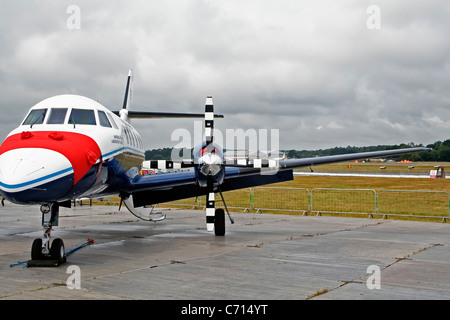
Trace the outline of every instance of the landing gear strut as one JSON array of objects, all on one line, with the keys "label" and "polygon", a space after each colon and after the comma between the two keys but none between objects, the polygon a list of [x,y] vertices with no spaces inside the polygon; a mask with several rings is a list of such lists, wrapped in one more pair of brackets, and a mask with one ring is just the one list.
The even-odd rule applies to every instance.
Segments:
[{"label": "landing gear strut", "polygon": [[62,240],[58,238],[53,240],[52,244],[50,245],[51,233],[53,226],[58,226],[59,212],[59,203],[53,203],[46,205],[42,205],[40,209],[42,213],[42,225],[45,231],[42,237],[34,240],[32,245],[31,256],[31,260],[55,260],[59,263],[65,262],[65,249],[64,244]]},{"label": "landing gear strut", "polygon": [[231,216],[226,205],[224,198],[220,189],[217,189],[222,199],[224,206],[225,210],[220,208],[215,210],[215,196],[214,192],[207,193],[206,216],[207,230],[215,233],[216,236],[224,236],[226,232],[225,221],[225,211],[226,211],[230,220],[231,224],[234,224],[234,220]]}]

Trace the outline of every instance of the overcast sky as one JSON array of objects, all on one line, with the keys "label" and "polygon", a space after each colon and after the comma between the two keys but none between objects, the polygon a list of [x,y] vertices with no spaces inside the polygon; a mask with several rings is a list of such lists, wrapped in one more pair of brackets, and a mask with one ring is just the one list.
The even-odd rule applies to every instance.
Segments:
[{"label": "overcast sky", "polygon": [[[132,68],[134,73],[132,110],[146,111],[203,112],[206,96],[213,95],[216,112],[225,115],[225,119],[216,120],[216,127],[224,132],[228,129],[279,129],[280,149],[315,149],[339,146],[357,146],[414,142],[426,144],[450,138],[450,2],[445,0],[371,0],[337,1],[262,0],[98,1],[0,0],[0,108],[2,112],[0,134],[3,138],[22,120],[31,106],[50,96],[67,93],[83,95],[98,101],[112,110],[118,110],[122,104],[128,70]],[[134,120],[133,124],[140,132],[148,149],[176,145],[171,140],[171,132],[177,128],[185,128],[194,133],[193,120],[180,120]],[[79,17],[73,6],[80,10]]]}]

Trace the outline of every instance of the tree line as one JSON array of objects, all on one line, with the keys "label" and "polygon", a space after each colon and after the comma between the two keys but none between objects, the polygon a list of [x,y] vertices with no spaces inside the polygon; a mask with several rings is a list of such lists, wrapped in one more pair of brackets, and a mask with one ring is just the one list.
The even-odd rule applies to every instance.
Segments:
[{"label": "tree line", "polygon": [[[303,158],[321,156],[327,156],[351,153],[355,153],[375,151],[396,149],[414,147],[423,147],[423,144],[415,144],[411,142],[411,143],[395,145],[382,145],[358,147],[352,146],[313,150],[284,150],[280,153],[285,153],[288,158]],[[401,159],[408,160],[415,162],[424,161],[442,162],[446,161],[450,161],[450,139],[443,141],[437,141],[431,144],[425,146],[432,149],[432,151],[426,152],[419,152],[401,155]],[[146,150],[145,155],[146,160],[170,160],[173,148],[161,148],[159,149]],[[397,158],[400,156],[395,156],[392,158]]]}]

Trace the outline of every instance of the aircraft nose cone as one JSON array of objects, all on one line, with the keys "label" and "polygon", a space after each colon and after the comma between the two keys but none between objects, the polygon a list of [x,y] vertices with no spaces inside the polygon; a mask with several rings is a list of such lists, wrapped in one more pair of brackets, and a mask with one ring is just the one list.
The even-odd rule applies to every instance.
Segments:
[{"label": "aircraft nose cone", "polygon": [[68,192],[73,184],[73,169],[71,164],[68,159],[58,152],[47,149],[33,148],[21,148],[8,151],[0,155],[0,192],[9,200],[16,203],[41,203],[52,202],[58,199]]}]

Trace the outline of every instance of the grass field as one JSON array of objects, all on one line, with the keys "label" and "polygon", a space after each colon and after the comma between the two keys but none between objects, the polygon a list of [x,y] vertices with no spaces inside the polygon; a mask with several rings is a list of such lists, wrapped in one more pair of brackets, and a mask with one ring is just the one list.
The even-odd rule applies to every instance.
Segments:
[{"label": "grass field", "polygon": [[331,177],[309,176],[296,176],[293,181],[284,183],[274,184],[273,186],[281,187],[304,188],[312,189],[315,188],[330,188],[353,189],[369,189],[380,190],[384,189],[407,190],[441,191],[450,192],[450,179],[432,179],[426,178],[422,179],[418,178],[395,178],[373,177]]},{"label": "grass field", "polygon": [[[354,188],[379,190],[384,189],[442,191],[450,192],[450,179],[391,178],[377,177],[321,177],[316,176],[312,177],[295,177],[294,181],[289,182],[277,185],[282,186],[311,188],[335,188],[352,189]],[[450,173],[450,163],[433,163],[426,162],[422,163],[409,163],[405,164],[389,163],[365,163],[367,164],[344,163],[314,167],[314,171],[333,172],[366,172],[370,171],[375,172],[406,172],[429,173],[429,171],[435,169],[435,166],[441,166]],[[302,168],[297,171],[309,171],[309,168]],[[380,167],[386,167],[386,169],[380,169]],[[415,168],[408,169],[413,166]],[[347,167],[350,164],[351,168]]]},{"label": "grass field", "polygon": [[[364,214],[383,213],[391,217],[412,219],[408,216],[423,217],[448,217],[449,209],[448,195],[440,192],[450,192],[450,179],[362,177],[295,176],[293,181],[269,185],[264,189],[253,189],[253,196],[250,190],[246,189],[223,193],[228,207],[238,207],[237,212],[249,207],[252,200],[254,204],[254,212],[259,208],[278,208],[283,210],[262,210],[262,212],[303,214],[309,207],[310,201],[314,211],[319,211],[323,214],[349,213]],[[386,172],[412,171],[429,173],[437,165],[450,168],[450,163],[380,164],[357,164],[351,163],[352,168],[348,168],[348,163],[338,164],[315,167],[313,171],[379,171],[381,166],[386,166]],[[382,191],[382,190],[427,191],[418,193],[414,192],[404,192]],[[313,190],[312,198],[309,198],[307,190]],[[288,190],[275,190],[270,188],[291,188]],[[187,203],[192,203],[197,199],[188,199]],[[339,190],[314,190],[312,189],[341,189]],[[349,189],[358,189],[358,191],[346,191]],[[309,172],[309,167],[301,170]],[[379,194],[379,201],[375,195]],[[185,200],[177,203],[186,203]],[[200,202],[204,204],[204,198]]]},{"label": "grass field", "polygon": [[[365,172],[369,171],[376,172],[422,172],[429,173],[429,171],[435,169],[435,166],[439,166],[443,167],[445,171],[450,170],[450,162],[429,162],[407,163],[374,162],[360,163],[356,163],[352,162],[350,163],[343,163],[328,165],[313,167],[314,171],[323,171],[328,172],[332,171],[337,172]],[[311,171],[308,167],[295,170],[298,171]]]}]

